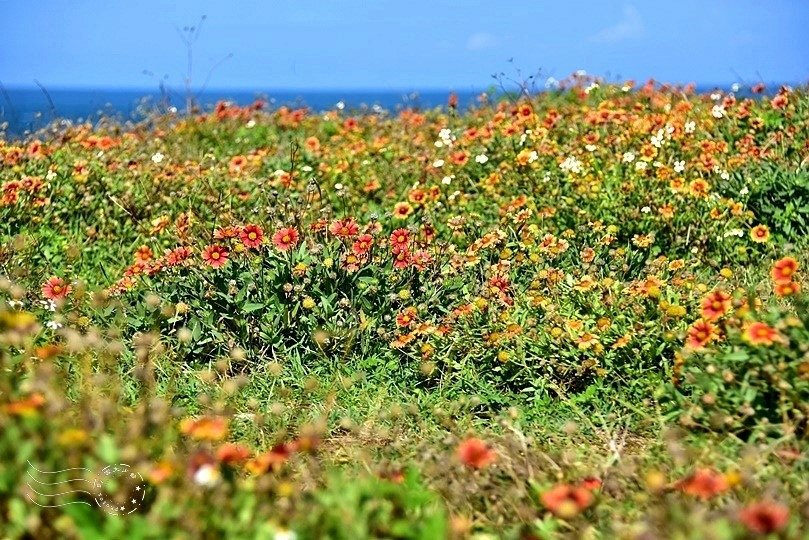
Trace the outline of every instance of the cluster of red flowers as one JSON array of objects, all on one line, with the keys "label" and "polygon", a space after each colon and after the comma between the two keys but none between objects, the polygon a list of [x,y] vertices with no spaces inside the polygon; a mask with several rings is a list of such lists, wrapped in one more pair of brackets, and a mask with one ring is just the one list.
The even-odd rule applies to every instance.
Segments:
[{"label": "cluster of red flowers", "polygon": [[22,195],[26,194],[30,196],[34,206],[41,206],[46,204],[47,200],[42,194],[44,190],[45,184],[40,178],[30,177],[26,177],[21,180],[13,180],[4,183],[0,189],[0,206],[10,206],[19,202]]}]

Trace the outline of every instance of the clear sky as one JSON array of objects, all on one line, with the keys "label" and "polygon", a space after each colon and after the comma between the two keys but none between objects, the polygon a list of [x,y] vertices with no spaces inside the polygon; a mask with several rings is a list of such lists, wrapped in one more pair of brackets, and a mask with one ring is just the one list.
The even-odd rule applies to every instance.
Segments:
[{"label": "clear sky", "polygon": [[400,1],[370,0],[186,0],[0,0],[0,82],[9,87],[32,85],[35,78],[48,88],[77,87],[155,88],[158,79],[143,74],[145,69],[179,87],[186,69],[185,49],[176,29],[197,23],[201,15],[208,16],[194,49],[194,81],[200,84],[214,65],[208,88],[245,89],[469,89],[489,86],[493,72],[537,71],[560,78],[580,68],[604,76],[707,84],[757,81],[798,83],[809,80],[809,0],[529,0],[416,0]]}]

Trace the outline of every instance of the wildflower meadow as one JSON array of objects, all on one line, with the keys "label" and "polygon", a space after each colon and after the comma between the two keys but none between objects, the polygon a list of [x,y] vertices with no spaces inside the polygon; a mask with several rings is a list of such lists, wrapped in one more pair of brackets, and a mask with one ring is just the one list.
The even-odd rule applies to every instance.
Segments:
[{"label": "wildflower meadow", "polygon": [[30,136],[0,140],[0,538],[541,539],[562,538],[809,538],[809,96],[804,88],[749,86],[738,92],[696,93],[692,87],[623,83],[578,74],[539,94],[491,92],[466,109],[450,94],[445,107],[318,111],[256,103],[156,114],[134,124],[106,118],[92,125],[57,123]]}]

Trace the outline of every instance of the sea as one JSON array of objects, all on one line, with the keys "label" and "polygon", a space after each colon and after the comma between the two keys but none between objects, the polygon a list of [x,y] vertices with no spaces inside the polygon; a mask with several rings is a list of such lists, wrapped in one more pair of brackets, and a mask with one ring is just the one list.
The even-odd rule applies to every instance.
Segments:
[{"label": "sea", "polygon": [[[173,108],[184,111],[187,102],[185,93],[173,91],[92,89],[6,88],[0,86],[0,136],[9,139],[24,138],[58,120],[66,120],[76,123],[97,121],[102,118],[113,118],[121,122],[136,121],[155,111],[165,112]],[[338,108],[348,111],[395,111],[401,108],[429,109],[446,106],[451,91],[458,95],[458,108],[465,108],[476,104],[485,89],[450,90],[428,89],[409,91],[373,90],[277,90],[273,91],[211,90],[193,94],[195,102],[202,110],[210,109],[221,99],[244,105],[263,98],[273,109],[282,106],[299,107],[304,106],[316,111]],[[749,95],[749,87],[734,88],[730,85],[699,85],[696,91],[703,92],[718,90],[725,92],[735,91],[740,98]],[[768,92],[778,91],[778,85],[768,85]]]},{"label": "sea", "polygon": [[[55,120],[69,120],[73,122],[94,122],[102,118],[112,117],[123,122],[141,120],[148,112],[167,111],[173,107],[182,112],[187,106],[186,94],[178,92],[160,92],[144,90],[78,89],[43,89],[35,88],[0,88],[0,133],[4,127],[8,138],[19,138],[45,127]],[[194,102],[203,110],[212,109],[216,102],[224,100],[243,105],[251,104],[257,99],[264,99],[272,109],[282,106],[305,107],[318,111],[340,108],[349,111],[395,111],[401,108],[429,109],[446,105],[451,91],[430,89],[416,91],[360,90],[299,91],[289,90],[255,92],[245,91],[211,90],[193,94]],[[483,90],[454,91],[458,98],[458,107],[467,107],[476,103]]]}]

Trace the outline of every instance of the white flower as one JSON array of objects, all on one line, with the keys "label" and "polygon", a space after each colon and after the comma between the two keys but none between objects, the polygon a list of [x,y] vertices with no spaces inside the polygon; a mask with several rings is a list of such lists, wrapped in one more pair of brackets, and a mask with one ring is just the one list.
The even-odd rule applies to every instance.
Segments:
[{"label": "white flower", "polygon": [[160,152],[156,152],[158,153],[153,154],[151,158],[152,161],[156,164],[161,163],[163,160],[165,156]]},{"label": "white flower", "polygon": [[[565,171],[570,172],[576,173],[580,173],[582,169],[582,164],[577,158],[573,156],[569,156],[560,164],[560,168]],[[532,152],[532,158],[536,152]],[[529,157],[529,162],[533,161]]]},{"label": "white flower", "polygon": [[435,141],[434,146],[435,144],[435,147],[439,148],[443,147],[444,143],[441,141]]},{"label": "white flower", "polygon": [[600,86],[596,83],[594,82],[589,85],[589,86],[585,88],[585,93],[588,94],[593,90],[600,88],[598,87]]},{"label": "white flower", "polygon": [[297,536],[295,532],[290,530],[279,530],[274,533],[273,540],[296,540]]},{"label": "white flower", "polygon": [[624,92],[628,92],[631,91],[632,87],[632,86],[627,84],[623,86],[622,86],[621,90]]},{"label": "white flower", "polygon": [[684,129],[685,133],[690,134],[694,132],[696,127],[696,123],[693,121],[689,121],[684,125]]},{"label": "white flower", "polygon": [[623,155],[622,159],[623,163],[630,163],[634,161],[635,157],[634,153],[630,152],[625,152]]},{"label": "white flower", "polygon": [[734,93],[739,91],[740,89],[741,88],[739,83],[734,83],[731,85],[731,89]]},{"label": "white flower", "polygon": [[647,163],[644,161],[640,161],[635,164],[635,170],[638,171],[644,171],[647,167]]},{"label": "white flower", "polygon": [[715,105],[712,109],[711,113],[713,117],[717,118],[718,119],[722,118],[724,115],[725,110],[723,105]]},{"label": "white flower", "polygon": [[748,194],[749,192],[749,190],[747,186],[744,186],[739,192],[741,196],[744,196]]},{"label": "white flower", "polygon": [[338,101],[335,106],[339,110],[343,110],[345,107],[345,103],[342,101]]},{"label": "white flower", "polygon": [[475,161],[480,164],[484,164],[488,161],[488,157],[484,154],[480,154],[475,157]]},{"label": "white flower", "polygon": [[304,172],[310,172],[314,169],[312,167],[308,165],[305,165],[300,169]]},{"label": "white flower", "polygon": [[722,174],[721,172],[720,177],[724,180],[729,180],[730,176],[728,171],[722,171]]},{"label": "white flower", "polygon": [[520,138],[519,143],[520,146],[524,145],[525,142],[527,138],[527,132],[522,134],[521,134]]},{"label": "white flower", "polygon": [[246,125],[247,128],[253,128],[256,124],[255,120],[253,119],[252,119],[248,121]]},{"label": "white flower", "polygon": [[529,156],[528,163],[532,163],[538,160],[538,155],[537,151],[531,151],[530,155]]},{"label": "white flower", "polygon": [[651,212],[651,208],[648,206],[644,206],[641,210],[642,213],[646,213],[647,214]]},{"label": "white flower", "polygon": [[57,174],[55,171],[51,170],[49,170],[46,175],[46,179],[49,181],[53,181],[57,176]]},{"label": "white flower", "polygon": [[336,183],[334,187],[338,191],[342,190],[344,186],[340,183]]},{"label": "white flower", "polygon": [[742,237],[745,233],[740,229],[729,229],[724,235],[725,238],[732,236]]},{"label": "white flower", "polygon": [[53,330],[56,330],[63,327],[64,326],[60,323],[52,320],[47,322],[46,323],[46,327]]},{"label": "white flower", "polygon": [[438,159],[434,161],[432,165],[435,168],[439,168],[443,167],[444,163],[445,163],[444,160],[440,159]]},{"label": "white flower", "polygon": [[49,311],[54,312],[56,309],[56,305],[53,299],[46,299],[44,300],[40,300],[40,304],[41,304]]},{"label": "white flower", "polygon": [[446,176],[443,178],[442,179],[442,184],[446,185],[450,185],[452,180],[454,177],[454,175],[449,175],[451,176]]},{"label": "white flower", "polygon": [[682,173],[685,169],[685,161],[683,160],[678,160],[680,161],[675,161],[674,166],[674,171],[678,173]]},{"label": "white flower", "polygon": [[559,81],[552,77],[548,77],[545,82],[545,88],[548,89],[554,89],[558,87],[559,85]]},{"label": "white flower", "polygon": [[710,95],[710,98],[714,101],[720,100],[722,96],[721,93],[715,92]]},{"label": "white flower", "polygon": [[194,474],[193,479],[195,483],[201,486],[206,487],[212,486],[219,482],[219,471],[211,464],[204,464],[197,469],[197,470]]},{"label": "white flower", "polygon": [[597,148],[597,146],[592,144],[587,144],[586,146],[585,144],[585,149],[591,152],[594,152]]},{"label": "white flower", "polygon": [[22,301],[18,300],[10,300],[9,299],[8,304],[12,309],[23,308],[24,304]]}]

